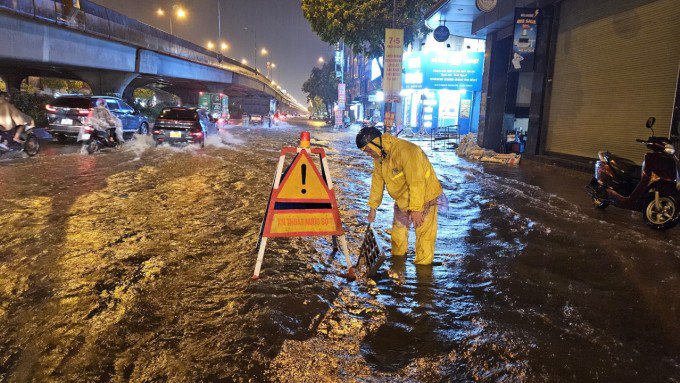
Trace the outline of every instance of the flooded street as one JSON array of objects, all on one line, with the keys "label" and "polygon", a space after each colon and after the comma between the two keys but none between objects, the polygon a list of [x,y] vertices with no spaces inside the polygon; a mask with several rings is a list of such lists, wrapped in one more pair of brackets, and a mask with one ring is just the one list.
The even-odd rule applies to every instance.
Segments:
[{"label": "flooded street", "polygon": [[[583,189],[591,175],[525,161],[518,167],[473,163],[457,157],[453,152],[431,150],[429,142],[420,142],[433,163],[450,202],[448,211],[440,213],[435,266],[414,266],[412,247],[406,258],[389,258],[374,280],[345,281],[343,254],[332,254],[329,238],[270,239],[260,280],[252,283],[256,244],[281,146],[297,146],[300,130],[311,129],[312,145],[325,147],[354,260],[366,223],[371,161],[354,146],[355,129],[335,131],[299,120],[291,125],[268,128],[235,128],[221,140],[213,136],[204,149],[155,147],[147,139],[129,143],[121,150],[83,156],[74,145],[49,144],[36,158],[0,158],[0,382],[358,382],[680,382],[680,228],[660,233],[645,227],[640,214],[614,209],[595,211]],[[387,251],[392,217],[392,200],[387,195],[374,225]]]}]

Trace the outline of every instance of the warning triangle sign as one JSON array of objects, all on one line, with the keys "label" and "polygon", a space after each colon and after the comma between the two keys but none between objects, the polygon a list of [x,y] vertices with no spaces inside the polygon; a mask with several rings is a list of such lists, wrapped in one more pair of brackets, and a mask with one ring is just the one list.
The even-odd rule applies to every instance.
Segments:
[{"label": "warning triangle sign", "polygon": [[277,195],[277,200],[288,200],[300,202],[331,202],[331,193],[308,153],[302,150],[294,159],[286,173],[279,187]]},{"label": "warning triangle sign", "polygon": [[[325,178],[319,171],[307,150],[301,150],[296,156],[282,178],[278,188],[273,190],[265,217],[262,237],[322,236],[329,235],[342,235],[343,231],[334,191],[329,188]],[[325,154],[323,154],[321,163],[323,163]]]}]

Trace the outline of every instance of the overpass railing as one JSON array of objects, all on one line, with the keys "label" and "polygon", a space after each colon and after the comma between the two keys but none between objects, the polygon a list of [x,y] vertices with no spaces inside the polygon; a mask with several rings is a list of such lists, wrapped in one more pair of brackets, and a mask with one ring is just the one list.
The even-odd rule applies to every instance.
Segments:
[{"label": "overpass railing", "polygon": [[[79,30],[94,35],[132,45],[141,48],[182,58],[191,61],[225,69],[254,79],[271,87],[271,81],[254,69],[237,61],[175,36],[88,0],[0,0],[0,12],[8,12],[73,29]],[[287,99],[286,95],[274,90],[283,99]]]}]

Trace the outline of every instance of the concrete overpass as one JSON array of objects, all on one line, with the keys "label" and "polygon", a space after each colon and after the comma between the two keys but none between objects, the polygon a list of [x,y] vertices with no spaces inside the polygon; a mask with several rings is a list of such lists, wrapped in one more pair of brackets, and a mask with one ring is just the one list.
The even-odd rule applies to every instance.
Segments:
[{"label": "concrete overpass", "polygon": [[299,108],[290,96],[285,94],[268,79],[254,69],[230,58],[174,36],[87,0],[80,0],[80,9],[64,7],[62,1],[48,0],[0,0],[0,76],[10,89],[19,89],[21,82],[28,76],[45,76],[86,81],[94,94],[116,95],[129,99],[136,88],[155,83],[181,98],[185,103],[196,104],[199,92],[223,93],[240,102],[245,113],[267,113],[270,99],[277,99],[282,110],[295,110]]}]

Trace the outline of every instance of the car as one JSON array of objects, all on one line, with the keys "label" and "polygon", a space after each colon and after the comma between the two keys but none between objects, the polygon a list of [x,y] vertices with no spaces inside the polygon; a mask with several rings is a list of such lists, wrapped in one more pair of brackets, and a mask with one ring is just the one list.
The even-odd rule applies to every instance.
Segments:
[{"label": "car", "polygon": [[130,106],[123,100],[117,97],[103,96],[66,95],[58,97],[50,104],[46,105],[46,115],[48,122],[48,131],[60,141],[64,141],[69,137],[73,138],[77,137],[81,127],[88,124],[89,114],[99,98],[106,100],[107,106],[111,113],[121,120],[123,129],[123,133],[129,135],[134,133],[145,134],[149,134],[149,123],[147,118],[141,115]]},{"label": "car", "polygon": [[158,144],[167,143],[172,145],[179,144],[199,144],[202,148],[205,144],[205,139],[208,134],[215,131],[215,123],[204,109],[193,107],[172,107],[163,109],[156,120],[152,133],[154,141]]},{"label": "car", "polygon": [[254,114],[250,116],[250,124],[253,125],[262,124],[263,122],[263,116],[259,114]]}]

